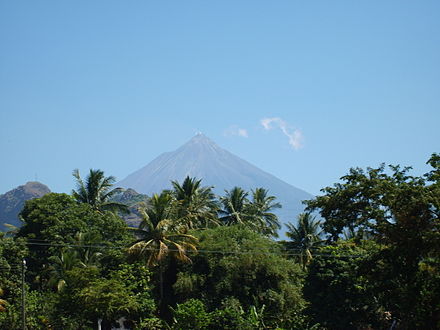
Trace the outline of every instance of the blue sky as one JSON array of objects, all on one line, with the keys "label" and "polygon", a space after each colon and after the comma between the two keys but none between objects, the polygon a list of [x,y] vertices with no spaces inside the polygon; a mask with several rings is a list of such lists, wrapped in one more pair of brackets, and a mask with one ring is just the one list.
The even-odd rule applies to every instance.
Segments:
[{"label": "blue sky", "polygon": [[98,168],[121,179],[143,166],[163,152],[174,150],[200,130],[222,147],[286,181],[313,194],[318,194],[320,188],[333,184],[352,167],[376,166],[381,163],[413,165],[415,175],[427,171],[426,161],[432,152],[440,152],[440,1],[189,1],[14,1],[0,1],[0,194],[36,178],[54,191],[69,192],[74,186],[72,169]]}]

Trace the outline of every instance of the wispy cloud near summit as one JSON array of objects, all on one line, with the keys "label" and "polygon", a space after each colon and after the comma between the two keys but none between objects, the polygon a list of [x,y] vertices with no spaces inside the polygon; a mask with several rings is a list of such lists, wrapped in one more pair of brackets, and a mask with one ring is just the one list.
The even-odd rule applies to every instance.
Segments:
[{"label": "wispy cloud near summit", "polygon": [[297,150],[303,147],[303,137],[302,133],[299,129],[295,129],[291,128],[289,124],[285,121],[278,117],[274,117],[270,118],[264,118],[259,121],[265,130],[269,130],[277,126],[283,133],[283,134],[287,136],[289,140],[289,144],[296,150]]},{"label": "wispy cloud near summit", "polygon": [[247,138],[249,137],[248,132],[247,130],[243,128],[239,128],[238,126],[234,125],[232,126],[231,126],[226,130],[224,131],[224,135],[227,136],[238,136],[242,137]]}]

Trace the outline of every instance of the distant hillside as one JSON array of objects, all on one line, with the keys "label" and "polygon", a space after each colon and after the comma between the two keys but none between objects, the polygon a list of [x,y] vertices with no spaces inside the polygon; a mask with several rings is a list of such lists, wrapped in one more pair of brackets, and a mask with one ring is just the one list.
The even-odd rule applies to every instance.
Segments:
[{"label": "distant hillside", "polygon": [[247,190],[263,187],[269,189],[269,193],[277,197],[283,208],[277,212],[282,222],[295,221],[297,215],[303,211],[304,207],[300,201],[313,198],[313,195],[291,185],[260,169],[246,161],[221,148],[203,134],[199,134],[175,151],[162,154],[144,167],[129,175],[114,186],[134,189],[139,192],[150,195],[172,187],[170,180],[176,180],[180,182],[187,176],[199,178],[204,186],[214,186],[214,191],[220,195],[224,195],[224,190],[239,186]]},{"label": "distant hillside", "polygon": [[131,213],[127,215],[121,215],[122,218],[131,226],[137,227],[141,218],[141,216],[138,210],[139,206],[147,203],[148,197],[147,195],[141,194],[132,189],[128,189],[118,188],[116,194],[112,196],[111,200],[115,202],[121,203],[127,205]]},{"label": "distant hillside", "polygon": [[46,194],[51,192],[49,188],[45,185],[41,183],[37,182],[29,182],[24,185],[18,187],[0,196],[0,230],[4,231],[7,228],[3,225],[6,223],[16,226],[20,226],[21,224],[20,220],[18,219],[18,215],[21,211],[24,205],[25,201],[32,199],[41,197]]}]

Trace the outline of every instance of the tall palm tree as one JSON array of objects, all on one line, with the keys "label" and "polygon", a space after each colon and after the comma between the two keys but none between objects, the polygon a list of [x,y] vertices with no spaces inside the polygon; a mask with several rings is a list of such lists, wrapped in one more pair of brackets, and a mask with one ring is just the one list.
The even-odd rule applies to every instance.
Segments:
[{"label": "tall palm tree", "polygon": [[186,229],[175,219],[175,209],[173,203],[174,199],[169,192],[165,191],[159,195],[155,194],[149,199],[148,208],[141,210],[142,215],[142,219],[138,229],[132,229],[136,232],[137,239],[129,248],[129,253],[141,258],[145,259],[148,266],[152,266],[159,265],[160,283],[160,297],[163,298],[163,284],[162,263],[166,256],[170,256],[184,262],[192,262],[187,253],[196,251],[197,238],[189,234],[183,233]]},{"label": "tall palm tree", "polygon": [[72,191],[73,197],[80,203],[86,203],[91,205],[95,209],[99,211],[109,211],[115,213],[117,212],[128,213],[128,207],[123,204],[110,201],[111,197],[118,191],[114,189],[112,191],[111,188],[116,179],[112,176],[106,177],[103,171],[90,169],[89,173],[84,182],[81,177],[78,169],[74,169],[73,174],[76,180],[77,189]]},{"label": "tall palm tree", "polygon": [[222,208],[219,212],[221,216],[220,219],[221,222],[227,225],[238,224],[249,224],[249,216],[248,212],[249,200],[247,199],[248,193],[239,187],[235,187],[230,190],[225,190],[225,195],[220,198],[220,201],[222,205]]},{"label": "tall palm tree", "polygon": [[271,236],[278,237],[277,231],[281,228],[278,218],[275,214],[270,211],[275,210],[273,209],[281,208],[281,204],[275,201],[277,197],[268,195],[268,190],[263,188],[257,188],[254,190],[252,190],[252,200],[249,206],[249,212],[253,219],[253,221],[257,223],[259,228],[259,232],[267,236]]},{"label": "tall palm tree", "polygon": [[323,241],[321,238],[320,222],[316,221],[315,217],[308,213],[303,213],[298,216],[298,222],[297,226],[290,223],[286,224],[288,230],[286,234],[291,240],[290,247],[298,251],[300,261],[304,268],[309,264],[313,257],[311,250],[315,247],[319,246]]},{"label": "tall palm tree", "polygon": [[217,212],[219,207],[217,201],[216,203],[215,195],[212,191],[212,187],[201,187],[201,180],[187,176],[181,185],[176,181],[172,181],[173,188],[172,193],[176,201],[176,206],[177,218],[181,220],[187,227],[189,229],[194,229],[203,227],[207,228],[210,223],[213,224],[217,223]]}]

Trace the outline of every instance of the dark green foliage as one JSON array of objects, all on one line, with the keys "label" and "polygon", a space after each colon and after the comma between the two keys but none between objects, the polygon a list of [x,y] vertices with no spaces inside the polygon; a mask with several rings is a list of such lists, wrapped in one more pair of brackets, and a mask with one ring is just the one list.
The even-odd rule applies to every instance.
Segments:
[{"label": "dark green foliage", "polygon": [[[51,323],[50,319],[56,316],[54,306],[58,297],[51,293],[36,291],[31,291],[26,293],[26,313],[27,311],[26,323],[27,329],[48,329]],[[4,313],[0,313],[0,329],[22,329],[21,307],[21,303],[9,304],[7,309]]]},{"label": "dark green foliage", "polygon": [[[312,210],[318,210],[324,219],[323,228],[330,236],[330,240],[334,241],[338,239],[345,229],[351,229],[360,234],[367,233],[372,234],[386,242],[393,242],[397,240],[401,240],[399,231],[410,231],[410,236],[406,235],[405,239],[416,233],[415,228],[420,229],[423,233],[439,227],[434,219],[438,219],[440,205],[439,200],[440,190],[438,181],[428,184],[423,177],[414,177],[409,175],[410,167],[389,166],[390,174],[386,172],[384,164],[378,168],[369,168],[365,171],[359,168],[351,169],[348,175],[341,178],[345,183],[336,183],[333,187],[327,187],[321,190],[325,194],[307,202],[307,209]],[[438,168],[435,168],[424,176],[430,180],[438,180]],[[435,166],[440,166],[435,160],[437,156],[433,154],[431,163]],[[420,237],[413,237],[414,242]]]},{"label": "dark green foliage", "polygon": [[[74,197],[64,194],[51,194],[27,202],[21,213],[23,225],[12,239],[0,236],[0,328],[21,329],[21,268],[23,257],[27,260],[25,283],[27,322],[28,329],[96,329],[98,319],[103,319],[103,329],[123,315],[132,329],[310,329],[389,329],[393,323],[397,329],[440,329],[440,156],[434,153],[428,162],[434,169],[420,178],[409,175],[409,169],[397,166],[351,170],[341,183],[323,189],[324,195],[307,202],[310,211],[319,211],[323,219],[318,223],[308,212],[300,216],[298,224],[288,226],[291,242],[278,243],[271,240],[279,226],[277,218],[271,211],[279,206],[265,188],[258,188],[250,194],[237,186],[220,199],[223,208],[220,219],[216,213],[218,204],[209,187],[201,187],[201,181],[187,177],[182,184],[173,181],[173,191],[164,191],[148,199],[139,228],[129,230],[124,222],[113,213],[106,211],[113,178],[104,176],[102,171],[91,171],[85,183],[76,175],[79,185]],[[299,252],[301,259],[289,258],[285,248],[291,252]],[[324,242],[321,238],[321,228],[328,239]],[[352,237],[343,241],[343,235]]]},{"label": "dark green foliage", "polygon": [[50,193],[41,198],[27,201],[20,215],[23,220],[23,224],[18,233],[17,236],[44,243],[44,242],[57,243],[75,242],[75,236],[78,232],[87,233],[91,236],[95,237],[96,242],[101,242],[108,245],[128,239],[129,236],[125,224],[120,218],[109,212],[101,213],[96,212],[89,204],[77,204],[71,196],[64,194]]},{"label": "dark green foliage", "polygon": [[310,210],[319,210],[324,219],[323,226],[331,241],[339,240],[343,229],[349,229],[356,233],[357,240],[365,236],[383,245],[380,250],[372,252],[357,273],[358,278],[368,278],[368,292],[372,298],[391,319],[398,321],[400,327],[404,329],[436,329],[440,324],[440,295],[438,282],[439,274],[438,266],[440,258],[440,180],[440,156],[434,153],[428,162],[434,168],[422,177],[416,177],[409,175],[410,168],[401,168],[397,166],[390,166],[390,174],[386,173],[384,165],[374,170],[370,168],[365,172],[360,169],[352,169],[348,175],[342,178],[344,183],[323,189],[324,194],[307,203]]},{"label": "dark green foliage", "polygon": [[341,242],[334,246],[328,246],[318,249],[315,257],[309,267],[304,289],[304,298],[311,303],[306,311],[312,318],[314,322],[318,323],[330,329],[354,329],[385,326],[379,322],[386,316],[377,304],[376,300],[369,289],[369,283],[362,275],[359,269],[365,259],[377,248],[371,244],[360,246],[351,241]]},{"label": "dark green foliage", "polygon": [[371,255],[362,265],[361,274],[370,281],[369,289],[381,305],[384,310],[388,311],[391,317],[399,321],[400,326],[404,329],[437,329],[440,325],[440,258],[439,253],[430,252],[431,257],[424,257],[420,254],[416,260],[409,256],[419,253],[413,251],[409,253],[399,246],[388,246]]},{"label": "dark green foliage", "polygon": [[[70,195],[51,193],[41,198],[27,201],[21,215],[24,223],[18,232],[17,237],[23,237],[28,240],[30,253],[28,264],[29,272],[35,276],[41,275],[42,271],[49,263],[49,257],[54,255],[59,256],[61,248],[66,244],[78,244],[77,234],[82,233],[86,234],[90,239],[87,243],[88,245],[109,247],[126,245],[130,240],[126,224],[117,216],[109,212],[100,213],[95,210],[88,204],[78,204]],[[90,253],[99,252],[98,248]]]},{"label": "dark green foliage", "polygon": [[[0,312],[0,328],[5,327],[9,324],[14,324],[18,322],[19,308],[21,305],[21,279],[22,261],[27,255],[28,251],[24,240],[20,239],[15,241],[11,238],[0,237],[0,288],[2,292],[0,299],[4,300],[6,304],[2,304],[4,310]],[[24,289],[27,290],[27,284]]]},{"label": "dark green foliage", "polygon": [[59,315],[51,323],[61,328],[75,324],[78,326],[83,325],[92,326],[100,318],[107,322],[111,322],[123,316],[134,325],[139,324],[148,317],[153,317],[156,306],[150,295],[150,279],[149,272],[145,267],[138,264],[130,265],[126,264],[121,266],[120,270],[112,272],[106,277],[102,277],[97,269],[89,268],[83,269],[79,268],[75,268],[67,272],[67,282],[70,284],[60,293],[57,308]]},{"label": "dark green foliage", "polygon": [[232,299],[224,301],[221,308],[216,309],[210,313],[211,319],[210,329],[214,330],[221,330],[226,329],[230,330],[239,329],[245,329],[249,327],[244,316],[244,312],[241,306],[238,301],[231,303]]},{"label": "dark green foliage", "polygon": [[211,316],[206,310],[206,308],[203,302],[197,299],[190,299],[184,303],[178,304],[177,308],[173,311],[175,326],[172,328],[180,330],[192,329],[197,330],[206,329],[210,329],[211,320]]},{"label": "dark green foliage", "polygon": [[86,287],[81,290],[78,294],[79,301],[91,320],[102,318],[108,321],[115,320],[121,317],[135,313],[139,308],[138,303],[134,297],[130,293],[124,283],[119,281],[115,278],[105,279],[100,278],[92,282]]},{"label": "dark green foliage", "polygon": [[153,284],[151,278],[151,271],[146,266],[141,263],[133,263],[131,264],[122,264],[118,270],[114,271],[111,275],[112,278],[123,284],[132,297],[136,299],[137,307],[137,312],[133,314],[133,317],[140,320],[146,318],[153,318],[155,314],[156,306],[152,296],[151,289]]},{"label": "dark green foliage", "polygon": [[298,223],[296,226],[290,223],[286,225],[288,229],[286,235],[291,241],[287,242],[286,246],[290,253],[297,253],[301,264],[305,267],[309,264],[313,257],[312,254],[312,250],[322,245],[320,222],[315,219],[310,213],[303,213],[298,216]]},{"label": "dark green foliage", "polygon": [[246,311],[253,305],[258,307],[266,306],[267,323],[279,324],[287,322],[303,309],[305,303],[301,294],[302,273],[299,266],[281,257],[277,245],[273,242],[245,228],[238,226],[229,226],[206,230],[198,233],[200,241],[200,253],[192,258],[194,263],[178,274],[178,280],[174,286],[181,299],[196,298],[202,299],[211,310],[221,306],[225,299],[235,298]]},{"label": "dark green foliage", "polygon": [[[266,316],[265,305],[259,308],[253,305],[249,307],[246,312],[237,299],[231,297],[225,300],[218,308],[208,311],[206,305],[202,300],[193,298],[186,301],[178,305],[173,311],[173,329],[179,330],[188,329],[225,330],[233,330],[238,329],[243,330],[266,329],[273,329],[274,325],[265,325],[265,318]],[[310,326],[304,317],[298,315],[298,317],[289,321],[286,325],[285,329],[300,330],[317,330],[319,325]],[[280,330],[284,328],[276,327]]]},{"label": "dark green foliage", "polygon": [[245,318],[246,316],[240,304],[236,301],[232,304],[214,310],[210,312],[207,309],[203,301],[192,298],[180,304],[173,310],[173,329],[180,330],[195,329],[217,330],[238,329],[248,330],[257,329]]},{"label": "dark green foliage", "polygon": [[22,239],[13,240],[12,238],[6,238],[0,238],[0,287],[4,290],[2,298],[8,300],[13,299],[21,294],[21,290],[20,286],[22,263],[23,259],[27,257],[28,251],[24,240]]}]

